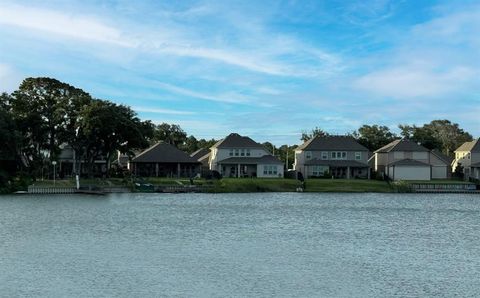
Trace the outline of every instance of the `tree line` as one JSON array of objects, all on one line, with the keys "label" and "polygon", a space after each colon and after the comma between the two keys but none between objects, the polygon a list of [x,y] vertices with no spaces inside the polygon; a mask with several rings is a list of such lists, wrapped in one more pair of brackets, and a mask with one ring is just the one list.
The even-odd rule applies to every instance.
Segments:
[{"label": "tree line", "polygon": [[[455,149],[465,142],[472,141],[473,139],[472,135],[459,127],[458,124],[445,119],[443,120],[434,120],[429,123],[422,126],[403,124],[398,125],[401,134],[393,133],[389,127],[377,125],[364,125],[352,132],[348,134],[353,137],[361,144],[373,152],[378,149],[399,138],[407,138],[431,150],[436,150],[452,157]],[[318,127],[308,131],[302,132],[301,140],[306,141],[315,136],[327,136],[330,134]]]},{"label": "tree line", "polygon": [[[10,94],[4,93],[0,94],[0,187],[13,175],[26,175],[34,179],[42,176],[50,171],[52,161],[58,160],[63,148],[69,145],[75,153],[75,163],[84,165],[87,169],[88,175],[92,177],[95,160],[101,157],[107,161],[107,170],[119,152],[132,157],[138,152],[159,141],[164,141],[190,153],[202,148],[211,147],[217,140],[198,139],[186,133],[179,125],[164,123],[156,125],[148,120],[142,121],[130,107],[105,100],[94,98],[83,90],[52,78],[42,77],[38,78],[26,78],[15,91]],[[448,155],[452,155],[453,150],[466,141],[472,140],[472,135],[460,128],[458,124],[445,120],[435,120],[422,126],[399,124],[400,135],[394,134],[387,126],[371,125],[364,125],[349,134],[370,150],[373,151],[400,137],[407,137],[430,149],[436,149]],[[291,168],[294,160],[294,152],[296,145],[275,146],[268,141],[262,144]],[[329,133],[317,127],[309,131],[302,132],[301,140],[306,141],[317,135],[325,136]]]},{"label": "tree line", "polygon": [[52,78],[26,78],[12,94],[2,93],[0,97],[0,134],[1,138],[0,155],[0,184],[5,183],[9,176],[17,174],[26,175],[34,178],[39,177],[50,171],[52,161],[58,160],[63,148],[68,145],[74,150],[74,163],[86,166],[89,177],[93,175],[94,162],[101,157],[107,161],[107,170],[118,152],[132,157],[137,152],[159,141],[165,141],[189,152],[211,145],[215,140],[197,140],[194,136],[189,136],[177,125],[164,123],[157,125],[148,120],[143,122],[130,107],[105,100],[94,98],[83,90]]}]

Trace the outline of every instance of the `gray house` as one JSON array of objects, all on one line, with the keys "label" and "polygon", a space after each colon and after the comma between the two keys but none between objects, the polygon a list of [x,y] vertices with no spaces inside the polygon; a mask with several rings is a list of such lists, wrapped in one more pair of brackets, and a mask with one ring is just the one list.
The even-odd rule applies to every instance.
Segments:
[{"label": "gray house", "polygon": [[320,177],[329,174],[336,178],[370,178],[370,172],[368,163],[368,149],[356,141],[353,137],[347,136],[316,136],[295,149],[295,159],[294,168],[297,172],[302,173],[304,177]]},{"label": "gray house", "polygon": [[135,175],[145,177],[174,177],[178,178],[183,177],[192,177],[199,173],[201,163],[194,158],[170,144],[163,142],[159,142],[136,156],[132,160],[129,164],[129,168]]},{"label": "gray house", "polygon": [[394,180],[420,180],[443,179],[448,178],[451,172],[450,163],[447,157],[440,153],[435,151],[431,151],[415,142],[408,139],[400,139],[394,141],[375,151],[371,160],[375,171],[381,175],[385,175]]}]

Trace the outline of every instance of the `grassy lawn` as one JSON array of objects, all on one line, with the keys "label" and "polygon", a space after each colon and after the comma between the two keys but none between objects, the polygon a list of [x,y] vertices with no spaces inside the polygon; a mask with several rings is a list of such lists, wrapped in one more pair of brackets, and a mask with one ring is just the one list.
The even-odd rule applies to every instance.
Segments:
[{"label": "grassy lawn", "polygon": [[310,192],[392,192],[393,190],[388,183],[384,181],[372,180],[359,180],[351,179],[353,180],[343,179],[308,179],[306,182],[306,187],[305,191]]},{"label": "grassy lawn", "polygon": [[232,193],[249,192],[293,192],[300,185],[299,181],[292,179],[281,179],[259,178],[225,178],[218,181],[213,182],[214,188],[211,190],[214,192]]},{"label": "grassy lawn", "polygon": [[[224,193],[273,192],[294,192],[301,184],[298,180],[290,179],[260,178],[225,178],[218,181],[208,181],[204,179],[194,179],[194,185],[211,185],[211,192]],[[393,190],[386,182],[374,180],[320,179],[307,179],[305,192],[392,192]],[[190,179],[163,178],[152,177],[143,179],[143,181],[157,186],[190,185]],[[117,178],[111,178],[109,179],[81,179],[80,184],[83,185],[112,186],[126,186],[127,184],[123,179]],[[75,187],[75,179],[64,179],[62,180],[56,180],[55,187]],[[33,183],[38,186],[49,186],[53,187],[53,180],[44,180]]]},{"label": "grassy lawn", "polygon": [[405,182],[412,184],[471,184],[471,182],[467,182],[462,180],[458,180],[450,179],[451,180],[443,179],[440,179],[436,180],[408,180]]},{"label": "grassy lawn", "polygon": [[[125,186],[125,181],[119,178],[101,179],[80,179],[80,185],[87,185],[108,186]],[[58,179],[54,182],[56,187],[75,187],[76,183],[75,179]],[[37,186],[49,186],[53,187],[54,185],[53,180],[38,180],[31,183]]]}]

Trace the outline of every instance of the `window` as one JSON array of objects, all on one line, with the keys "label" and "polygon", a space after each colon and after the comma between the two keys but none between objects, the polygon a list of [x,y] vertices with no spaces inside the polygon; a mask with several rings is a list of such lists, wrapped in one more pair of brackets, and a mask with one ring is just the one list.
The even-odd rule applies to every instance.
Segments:
[{"label": "window", "polygon": [[328,152],[322,152],[321,157],[322,155],[322,160],[327,160],[328,158]]},{"label": "window", "polygon": [[345,152],[331,152],[331,158],[334,159],[340,160],[342,159],[346,159],[347,155],[347,153]]},{"label": "window", "polygon": [[250,156],[250,149],[246,149],[246,156]]},{"label": "window", "polygon": [[361,160],[362,156],[361,152],[355,152],[355,160]]},{"label": "window", "polygon": [[469,152],[467,155],[467,159],[470,159],[471,155]]},{"label": "window", "polygon": [[265,164],[263,171],[264,175],[277,175],[278,171],[277,173],[277,166],[273,165],[274,166],[266,165]]},{"label": "window", "polygon": [[240,154],[241,156],[245,156],[245,149],[241,149],[241,153]]},{"label": "window", "polygon": [[326,175],[324,174],[329,171],[329,167],[327,166],[320,166],[316,165],[318,166],[313,166],[312,173],[313,176],[317,176],[317,177]]},{"label": "window", "polygon": [[235,156],[239,156],[239,149],[235,149]]},{"label": "window", "polygon": [[307,151],[305,152],[306,158],[307,159],[311,159],[312,157],[312,152],[311,151]]},{"label": "window", "polygon": [[233,156],[234,154],[234,150],[232,149],[230,149],[229,156]]}]

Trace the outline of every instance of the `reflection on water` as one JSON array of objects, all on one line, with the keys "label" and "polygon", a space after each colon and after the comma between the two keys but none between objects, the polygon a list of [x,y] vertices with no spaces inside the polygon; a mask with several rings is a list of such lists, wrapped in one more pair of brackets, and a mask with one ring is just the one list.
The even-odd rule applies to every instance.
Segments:
[{"label": "reflection on water", "polygon": [[284,296],[288,297],[325,296],[332,297],[361,296],[365,297],[420,296],[480,296],[480,196],[470,195],[352,194],[261,194],[135,194],[106,197],[80,196],[0,196],[0,297],[30,296],[35,297],[135,297],[170,296],[220,297],[233,296]]}]

